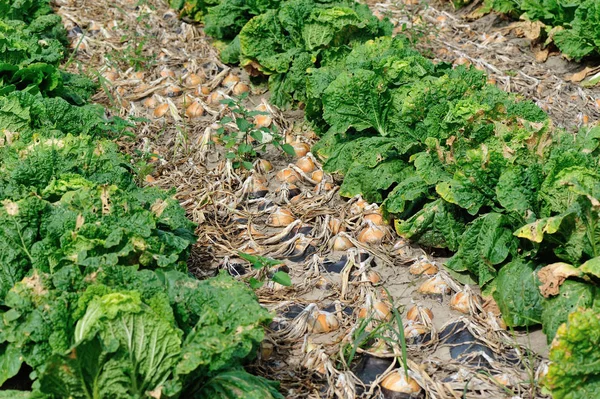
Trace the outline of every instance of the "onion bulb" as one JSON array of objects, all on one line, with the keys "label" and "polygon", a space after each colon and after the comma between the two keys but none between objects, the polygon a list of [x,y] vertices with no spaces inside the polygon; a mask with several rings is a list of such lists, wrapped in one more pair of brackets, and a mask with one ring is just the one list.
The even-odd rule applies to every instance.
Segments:
[{"label": "onion bulb", "polygon": [[308,144],[301,142],[295,141],[297,142],[292,142],[291,144],[294,149],[295,153],[297,157],[303,157],[309,152],[310,148]]},{"label": "onion bulb", "polygon": [[385,235],[385,231],[381,228],[372,224],[363,229],[358,235],[358,241],[365,244],[380,244]]},{"label": "onion bulb", "polygon": [[463,290],[458,292],[451,297],[450,304],[451,308],[458,311],[462,313],[469,314],[472,302],[474,305],[479,302],[477,295],[473,293],[470,289],[466,288]]},{"label": "onion bulb", "polygon": [[313,172],[316,166],[315,165],[314,161],[309,156],[305,156],[297,160],[296,164],[302,171],[308,174],[309,173]]},{"label": "onion bulb", "polygon": [[220,101],[224,99],[224,96],[220,93],[218,91],[214,91],[208,95],[207,102],[212,105],[220,105]]},{"label": "onion bulb", "polygon": [[409,376],[407,377],[402,369],[398,369],[385,376],[381,383],[382,388],[395,393],[416,394],[420,392],[421,388],[416,380],[415,380]]},{"label": "onion bulb", "polygon": [[425,294],[433,294],[437,295],[446,294],[450,294],[451,289],[446,281],[438,274],[432,277],[426,281],[419,287],[418,292]]},{"label": "onion bulb", "polygon": [[201,86],[197,87],[194,93],[197,96],[208,96],[211,92],[210,88],[206,86]]},{"label": "onion bulb", "polygon": [[362,213],[364,210],[369,204],[368,202],[361,198],[360,198],[355,202],[353,203],[351,207],[350,212],[352,215],[356,215]]},{"label": "onion bulb", "polygon": [[147,108],[152,109],[156,108],[157,104],[157,101],[155,97],[153,96],[152,96],[145,99],[144,100],[142,104]]},{"label": "onion bulb", "polygon": [[146,175],[145,180],[148,183],[153,183],[157,180],[151,175]]},{"label": "onion bulb", "polygon": [[430,322],[433,318],[433,314],[430,308],[416,305],[410,308],[407,312],[406,319],[410,320],[414,322],[424,322],[426,317]]},{"label": "onion bulb", "polygon": [[334,251],[346,251],[347,249],[355,247],[355,246],[351,241],[345,234],[341,233],[340,233],[333,238],[333,243],[332,247]]},{"label": "onion bulb", "polygon": [[432,275],[436,274],[439,270],[437,266],[427,261],[418,261],[414,263],[409,267],[409,273],[416,275]]},{"label": "onion bulb", "polygon": [[276,211],[271,214],[267,220],[267,225],[274,227],[278,227],[287,226],[292,223],[295,219],[291,211],[279,207]]},{"label": "onion bulb", "polygon": [[289,168],[284,168],[277,173],[276,176],[277,179],[282,182],[293,183],[297,182],[300,178],[300,177],[297,172]]},{"label": "onion bulb", "polygon": [[319,193],[323,191],[326,192],[331,190],[335,187],[329,182],[322,182],[314,187],[313,190],[314,193]]},{"label": "onion bulb", "polygon": [[168,110],[169,109],[169,105],[167,103],[163,103],[155,108],[153,114],[155,118],[160,118],[164,116]]},{"label": "onion bulb", "polygon": [[117,72],[113,71],[107,71],[102,74],[102,75],[105,79],[111,82],[114,82],[119,79],[119,75]]},{"label": "onion bulb", "polygon": [[273,169],[272,163],[267,160],[263,159],[258,159],[255,163],[255,167],[259,172],[263,173],[267,173]]},{"label": "onion bulb", "polygon": [[250,91],[250,89],[248,85],[242,82],[238,82],[233,88],[233,91],[232,91],[234,95],[238,96],[244,93],[246,93]]},{"label": "onion bulb", "polygon": [[367,273],[367,277],[366,275],[368,281],[375,285],[380,283],[382,279],[380,274],[377,272],[373,270],[369,270]]},{"label": "onion bulb", "polygon": [[240,78],[237,76],[231,73],[224,78],[222,82],[223,86],[230,88],[240,81]]},{"label": "onion bulb", "polygon": [[191,119],[197,118],[202,116],[204,113],[204,109],[200,103],[196,101],[192,103],[192,104],[188,106],[186,110],[185,115]]},{"label": "onion bulb", "polygon": [[160,71],[160,76],[163,77],[170,77],[174,78],[175,76],[175,72],[167,68],[165,68]]},{"label": "onion bulb", "polygon": [[256,115],[254,118],[254,123],[257,127],[261,128],[262,127],[268,127],[270,126],[272,122],[272,118],[268,115]]},{"label": "onion bulb", "polygon": [[200,76],[194,73],[189,74],[185,80],[185,82],[186,86],[190,87],[194,87],[200,85],[204,82],[204,79]]},{"label": "onion bulb", "polygon": [[373,319],[381,321],[387,321],[391,320],[392,316],[391,307],[388,303],[381,301],[376,301],[369,309],[369,304],[363,307],[359,310],[358,317],[361,318],[365,318],[370,316],[374,318]]},{"label": "onion bulb", "polygon": [[179,86],[172,85],[170,86],[168,86],[164,91],[164,95],[168,97],[175,97],[179,96],[183,93],[181,88],[177,87]]},{"label": "onion bulb", "polygon": [[471,65],[471,63],[467,58],[463,57],[459,57],[454,61],[454,65],[464,65],[467,67]]},{"label": "onion bulb", "polygon": [[342,231],[346,231],[342,221],[341,220],[336,218],[333,218],[329,220],[328,226],[332,234],[336,235],[337,234]]},{"label": "onion bulb", "polygon": [[414,339],[419,337],[430,332],[430,329],[426,326],[420,323],[412,323],[412,322],[407,324],[404,328],[404,334],[406,338]]},{"label": "onion bulb", "polygon": [[365,221],[369,221],[376,225],[380,226],[384,225],[384,220],[381,214],[377,213],[370,213],[365,215],[364,216],[363,218]]},{"label": "onion bulb", "polygon": [[337,318],[334,314],[324,311],[316,311],[309,314],[307,321],[308,331],[311,333],[326,333],[337,330],[339,327],[339,322]]},{"label": "onion bulb", "polygon": [[316,170],[312,173],[311,178],[311,179],[318,183],[319,183],[323,180],[324,174],[322,170]]}]

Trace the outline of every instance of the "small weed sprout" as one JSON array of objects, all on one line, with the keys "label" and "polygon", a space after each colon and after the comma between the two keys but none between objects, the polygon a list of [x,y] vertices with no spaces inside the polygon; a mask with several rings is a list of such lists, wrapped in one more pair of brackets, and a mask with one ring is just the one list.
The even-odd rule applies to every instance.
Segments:
[{"label": "small weed sprout", "polygon": [[242,167],[249,170],[253,168],[252,161],[258,155],[257,151],[265,151],[267,144],[270,144],[287,154],[293,156],[295,153],[294,148],[289,144],[284,143],[283,137],[277,132],[277,128],[273,125],[269,127],[258,127],[253,121],[255,116],[268,114],[267,112],[257,111],[252,111],[245,108],[242,102],[247,96],[247,92],[236,98],[221,100],[221,103],[227,106],[231,112],[231,116],[227,116],[221,119],[216,133],[219,140],[223,142],[225,148],[229,150],[225,157],[232,162],[232,166],[237,169]]}]

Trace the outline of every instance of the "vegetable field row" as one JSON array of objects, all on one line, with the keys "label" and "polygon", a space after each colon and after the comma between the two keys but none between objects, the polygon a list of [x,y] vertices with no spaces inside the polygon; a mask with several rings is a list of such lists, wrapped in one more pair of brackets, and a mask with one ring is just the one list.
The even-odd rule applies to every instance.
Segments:
[{"label": "vegetable field row", "polygon": [[[523,1],[511,0],[486,0],[480,12],[486,13],[492,10],[515,17],[519,17],[532,21],[538,21],[545,24],[544,28],[548,41],[553,41],[562,52],[569,57],[578,60],[586,56],[592,55],[596,56],[600,55],[600,4],[594,0],[579,0],[566,2],[546,0],[527,0]],[[464,6],[472,1],[457,0],[452,2],[457,6]]]},{"label": "vegetable field row", "polygon": [[136,171],[144,165],[134,163],[115,143],[129,135],[130,123],[109,115],[103,107],[88,103],[97,86],[86,77],[66,72],[58,66],[66,59],[67,37],[59,16],[53,14],[47,0],[0,0],[0,313],[0,385],[6,397],[21,398],[165,398],[232,397],[261,398],[280,397],[272,383],[243,371],[242,364],[253,355],[264,334],[262,324],[271,318],[250,289],[224,274],[201,282],[188,274],[186,263],[191,247],[195,242],[194,227],[171,192],[136,185]]},{"label": "vegetable field row", "polygon": [[207,32],[218,39],[231,41],[221,52],[224,61],[244,66],[251,76],[267,78],[273,101],[277,106],[299,105],[322,138],[312,150],[323,160],[325,171],[344,175],[341,194],[350,197],[360,194],[369,201],[381,202],[386,213],[394,219],[397,233],[427,247],[448,249],[454,253],[446,266],[460,282],[475,282],[497,301],[508,327],[523,327],[542,324],[549,341],[555,340],[551,352],[552,365],[545,382],[556,398],[583,398],[598,390],[598,354],[592,350],[599,342],[596,326],[600,316],[595,310],[600,259],[600,169],[598,164],[600,128],[585,128],[574,135],[555,128],[545,113],[536,105],[487,83],[486,74],[475,69],[435,63],[419,54],[401,37],[391,37],[392,24],[374,17],[366,7],[353,1],[298,0],[254,2],[224,0],[217,2],[171,3],[186,15],[205,20]]}]

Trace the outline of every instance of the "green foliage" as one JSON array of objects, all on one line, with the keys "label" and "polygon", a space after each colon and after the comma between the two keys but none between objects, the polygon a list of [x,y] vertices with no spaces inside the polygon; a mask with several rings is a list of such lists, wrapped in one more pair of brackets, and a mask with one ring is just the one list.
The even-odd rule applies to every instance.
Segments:
[{"label": "green foliage", "polygon": [[262,74],[269,76],[269,87],[273,95],[272,102],[280,106],[285,106],[295,102],[306,100],[305,79],[306,70],[316,65],[325,66],[330,58],[330,54],[338,51],[345,52],[348,46],[391,32],[391,24],[386,21],[380,21],[371,14],[367,6],[352,1],[329,3],[310,0],[292,0],[284,2],[277,10],[270,10],[250,20],[239,33],[241,65],[255,70]]},{"label": "green foliage", "polygon": [[542,316],[542,306],[543,300],[538,287],[541,285],[537,277],[537,271],[534,264],[519,258],[516,258],[501,268],[495,281],[496,285],[496,289],[494,293],[494,297],[503,315],[503,318],[508,326],[527,326],[539,324]]},{"label": "green foliage", "polygon": [[2,391],[1,397],[22,398],[164,398],[233,397],[281,398],[274,383],[247,373],[241,367],[253,356],[264,335],[263,325],[272,319],[249,287],[224,275],[201,282],[187,275],[186,260],[196,239],[193,224],[171,192],[136,186],[136,169],[128,156],[121,153],[115,139],[128,135],[132,124],[119,118],[106,118],[103,106],[85,104],[97,87],[87,78],[62,71],[58,66],[66,54],[64,29],[46,1],[26,0],[0,0],[0,382],[0,386],[30,368],[32,392]]},{"label": "green foliage", "polygon": [[600,314],[594,309],[579,309],[569,315],[567,323],[563,324],[559,327],[549,355],[551,361],[545,383],[552,391],[553,399],[580,399],[596,397],[600,392],[600,363],[597,349],[600,344]]},{"label": "green foliage", "polygon": [[225,157],[231,161],[234,168],[238,168],[243,167],[249,170],[253,168],[252,160],[258,156],[257,150],[265,151],[268,143],[269,144],[291,156],[295,155],[294,149],[290,144],[284,143],[283,137],[277,133],[277,128],[273,125],[266,127],[259,127],[253,122],[255,117],[261,115],[268,115],[268,112],[258,111],[251,111],[245,108],[242,102],[248,96],[245,94],[236,99],[225,99],[220,102],[225,104],[231,112],[232,116],[223,117],[219,122],[220,127],[216,131],[218,138],[224,143],[224,147],[229,150]]},{"label": "green foliage", "polygon": [[521,1],[511,0],[485,0],[484,5],[484,11],[494,10],[503,13],[521,17],[533,21],[540,21],[548,25],[547,30],[551,35],[554,42],[561,51],[567,56],[577,60],[589,55],[600,55],[600,6],[596,0],[573,0],[569,1],[543,0],[525,0]]}]

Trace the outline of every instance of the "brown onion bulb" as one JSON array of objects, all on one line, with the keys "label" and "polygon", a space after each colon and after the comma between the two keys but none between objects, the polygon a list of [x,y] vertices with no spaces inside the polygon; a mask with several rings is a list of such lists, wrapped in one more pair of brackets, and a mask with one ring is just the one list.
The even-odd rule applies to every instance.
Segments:
[{"label": "brown onion bulb", "polygon": [[230,73],[224,79],[223,78],[222,85],[228,88],[230,88],[240,81],[240,78],[237,76],[231,73]]},{"label": "brown onion bulb", "polygon": [[268,115],[255,115],[253,123],[258,127],[269,127],[272,123],[272,118]]},{"label": "brown onion bulb", "polygon": [[160,76],[163,77],[170,77],[174,78],[175,76],[175,72],[167,68],[164,68],[164,69],[160,71]]},{"label": "brown onion bulb", "polygon": [[364,221],[369,221],[376,225],[380,226],[384,225],[384,220],[381,214],[377,213],[371,213],[364,215]]},{"label": "brown onion bulb", "polygon": [[157,104],[157,101],[155,97],[153,96],[147,98],[141,103],[147,108],[152,109],[156,108]]},{"label": "brown onion bulb", "polygon": [[303,172],[307,174],[313,172],[316,166],[312,159],[308,156],[305,156],[297,160],[296,164]]},{"label": "brown onion bulb", "polygon": [[345,226],[344,228],[343,223],[340,219],[334,218],[333,218],[329,220],[328,226],[333,235],[337,234],[342,231],[345,231]]},{"label": "brown onion bulb", "polygon": [[191,105],[187,107],[185,114],[185,115],[191,119],[197,118],[203,116],[205,111],[204,110],[204,109],[200,103],[195,101]]},{"label": "brown onion bulb", "polygon": [[239,96],[244,93],[246,93],[250,91],[250,87],[246,84],[242,82],[239,82],[234,86],[232,91],[234,95]]},{"label": "brown onion bulb", "polygon": [[332,247],[334,251],[346,251],[347,249],[355,247],[355,246],[348,237],[342,234],[337,234],[333,239],[333,243]]},{"label": "brown onion bulb", "polygon": [[194,73],[189,74],[185,80],[185,82],[186,86],[190,87],[194,87],[200,85],[204,83],[204,79],[200,76]]},{"label": "brown onion bulb", "polygon": [[326,333],[337,330],[339,327],[339,322],[337,318],[334,314],[324,311],[316,311],[309,314],[307,321],[308,331],[311,333]]},{"label": "brown onion bulb", "polygon": [[431,294],[435,295],[446,294],[450,294],[451,289],[446,281],[438,274],[432,277],[426,281],[419,287],[418,292],[425,294]]},{"label": "brown onion bulb", "polygon": [[417,338],[421,336],[430,332],[430,329],[424,325],[420,323],[409,323],[404,329],[404,333],[406,338]]},{"label": "brown onion bulb", "polygon": [[160,118],[164,116],[167,112],[169,108],[169,106],[167,103],[163,103],[155,108],[153,114],[155,118]]},{"label": "brown onion bulb", "polygon": [[322,170],[316,170],[312,173],[311,178],[311,179],[318,183],[319,183],[323,180],[324,174]]},{"label": "brown onion bulb", "polygon": [[224,96],[220,93],[217,91],[212,91],[214,92],[210,93],[207,99],[207,102],[212,105],[218,105],[222,104],[219,102],[224,99]]},{"label": "brown onion bulb", "polygon": [[302,142],[296,142],[298,141],[291,143],[291,144],[294,149],[295,153],[297,157],[303,157],[309,152],[310,148],[311,147],[307,144]]},{"label": "brown onion bulb", "polygon": [[173,85],[169,86],[164,90],[164,95],[171,98],[179,96],[183,93],[182,89],[177,86]]},{"label": "brown onion bulb", "polygon": [[426,315],[431,321],[433,318],[433,312],[429,308],[417,305],[415,305],[410,308],[407,312],[406,318],[409,320],[416,322],[423,322],[423,315]]},{"label": "brown onion bulb", "polygon": [[433,275],[439,272],[438,268],[435,264],[425,261],[418,261],[414,263],[409,267],[409,273],[416,275]]},{"label": "brown onion bulb", "polygon": [[267,160],[263,159],[258,159],[255,164],[255,167],[259,172],[263,173],[267,173],[273,169],[272,163]]},{"label": "brown onion bulb", "polygon": [[380,244],[385,236],[385,231],[382,229],[374,225],[372,225],[364,228],[358,235],[358,241],[365,244]]},{"label": "brown onion bulb", "polygon": [[276,176],[277,179],[282,182],[293,183],[297,182],[300,178],[300,177],[297,172],[296,172],[290,168],[284,168],[277,173]]},{"label": "brown onion bulb", "polygon": [[398,369],[389,374],[383,379],[381,383],[381,387],[395,393],[416,394],[420,392],[421,388],[417,382],[417,381],[410,377],[406,376],[403,370]]},{"label": "brown onion bulb", "polygon": [[267,220],[267,225],[274,227],[280,227],[287,226],[296,220],[295,219],[291,211],[279,207],[276,211],[271,214]]}]

